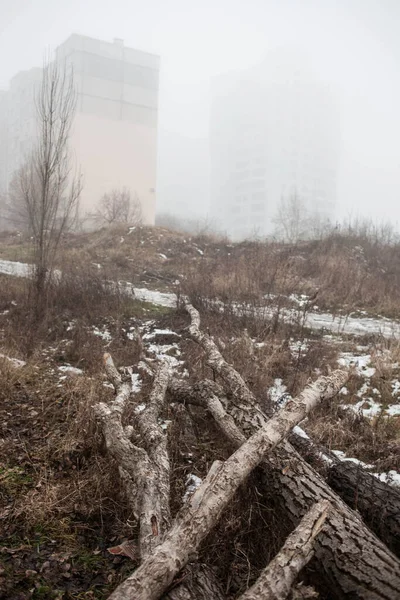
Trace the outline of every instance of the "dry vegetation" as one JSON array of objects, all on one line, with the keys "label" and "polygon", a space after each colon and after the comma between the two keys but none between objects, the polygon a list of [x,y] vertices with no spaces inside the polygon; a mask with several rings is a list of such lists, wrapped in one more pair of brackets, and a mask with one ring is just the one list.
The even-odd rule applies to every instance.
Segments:
[{"label": "dry vegetation", "polygon": [[[146,331],[168,327],[179,336],[179,351],[168,350],[184,363],[179,368],[188,370],[188,381],[214,377],[200,348],[187,337],[188,316],[183,312],[146,304],[126,295],[106,281],[127,280],[139,286],[179,290],[188,295],[202,311],[202,327],[213,335],[226,360],[240,372],[268,415],[276,409],[270,393],[279,378],[293,397],[317,374],[326,374],[335,366],[339,350],[353,351],[360,341],[342,337],[339,344],[304,327],[304,314],[315,304],[321,309],[353,311],[360,310],[399,318],[400,247],[366,239],[337,237],[290,246],[274,243],[248,242],[236,245],[203,236],[189,238],[167,230],[138,227],[128,232],[126,227],[69,235],[63,241],[62,277],[49,288],[45,320],[33,324],[26,281],[0,275],[0,354],[27,361],[25,366],[17,368],[9,360],[0,358],[1,461],[0,466],[0,579],[0,598],[17,600],[65,598],[79,600],[104,599],[132,569],[132,560],[106,550],[138,535],[116,470],[109,462],[92,410],[94,404],[113,396],[103,377],[102,356],[106,349],[118,365],[137,367],[141,350],[133,334],[149,320]],[[230,599],[245,591],[277,551],[291,528],[283,522],[272,496],[260,495],[255,484],[242,487],[216,527],[202,545],[199,559],[214,568]],[[310,416],[304,427],[316,442],[374,464],[382,470],[399,469],[400,417],[367,419],[340,407],[344,399],[339,396]],[[221,439],[211,418],[195,407],[187,411],[170,400],[166,415],[172,464],[172,511],[175,515],[182,503],[189,473],[203,478],[214,460],[228,457],[232,448]],[[396,374],[400,351],[397,343],[381,340],[367,340],[376,368],[370,386],[379,391],[382,404],[393,401],[390,381]],[[3,234],[0,241],[0,258],[26,260],[30,241],[20,235]],[[354,401],[364,379],[354,371],[349,381],[347,402]],[[282,308],[296,307],[296,317],[290,325],[281,318]],[[151,378],[143,373],[143,386],[136,400],[138,404],[148,394]],[[272,319],[260,319],[258,309],[263,303],[274,308]],[[318,580],[312,565],[302,574],[306,584]],[[303,294],[312,298],[300,307],[289,296]],[[133,405],[124,416],[127,424],[133,415]],[[58,369],[66,366],[81,369],[82,373]]]},{"label": "dry vegetation", "polygon": [[[106,274],[135,283],[157,287],[172,287],[177,280],[195,288],[222,299],[233,296],[260,303],[261,295],[301,293],[316,297],[315,302],[321,309],[349,312],[361,310],[390,317],[399,317],[398,297],[400,292],[400,243],[384,243],[380,238],[361,233],[342,234],[334,233],[323,239],[292,244],[253,241],[231,244],[224,239],[202,235],[192,236],[159,228],[115,226],[90,233],[67,234],[62,241],[62,267],[75,261],[99,268]],[[25,260],[29,254],[29,239],[20,234],[2,234],[0,241],[0,259]]]}]

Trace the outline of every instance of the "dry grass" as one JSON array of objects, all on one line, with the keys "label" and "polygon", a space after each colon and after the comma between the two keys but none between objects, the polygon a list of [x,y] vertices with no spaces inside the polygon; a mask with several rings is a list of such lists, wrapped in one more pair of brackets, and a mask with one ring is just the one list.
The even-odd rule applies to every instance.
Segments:
[{"label": "dry grass", "polygon": [[[150,316],[161,328],[169,327],[182,335],[180,347],[190,381],[214,377],[200,348],[187,337],[188,314],[146,306],[105,285],[106,280],[116,280],[122,275],[134,282],[153,281],[166,287],[181,274],[182,288],[202,310],[202,328],[211,333],[225,358],[240,372],[268,415],[275,409],[269,391],[279,378],[293,396],[310,380],[336,366],[338,347],[304,327],[304,317],[311,304],[300,309],[291,324],[282,319],[282,310],[295,307],[289,296],[319,290],[316,302],[322,307],[339,307],[341,292],[353,306],[369,306],[375,310],[397,310],[394,300],[397,290],[397,276],[385,287],[388,297],[384,300],[380,286],[387,275],[379,269],[396,265],[397,252],[365,243],[363,253],[353,254],[355,240],[332,239],[289,247],[274,243],[243,243],[234,246],[204,237],[190,239],[161,229],[139,228],[127,236],[126,228],[72,236],[64,240],[66,262],[61,280],[49,290],[46,318],[33,331],[25,282],[1,276],[0,312],[10,311],[0,317],[1,353],[22,358],[29,356],[28,364],[19,370],[0,360],[0,420],[3,424],[3,456],[0,473],[0,496],[6,546],[28,545],[30,550],[20,556],[20,567],[7,558],[7,566],[22,600],[38,582],[24,579],[24,571],[41,565],[53,553],[69,552],[74,568],[70,598],[103,598],[133,566],[124,558],[115,564],[105,549],[124,538],[135,538],[138,533],[114,464],[110,463],[93,415],[93,404],[111,399],[113,391],[103,385],[102,355],[106,347],[118,365],[136,365],[140,350],[125,334]],[[214,567],[232,599],[245,590],[276,551],[288,533],[273,499],[258,494],[259,474],[255,471],[249,484],[242,487],[214,530],[200,548],[200,558]],[[314,412],[305,427],[316,441],[369,462],[374,461],[381,469],[400,468],[398,449],[399,433],[398,420],[380,419],[369,421],[340,408],[343,397]],[[171,422],[169,432],[173,515],[181,508],[187,475],[193,473],[203,478],[214,460],[226,458],[232,451],[219,434],[211,418],[199,409],[187,409],[169,404],[163,417]],[[370,384],[380,391],[383,403],[391,398],[390,382],[397,372],[392,364],[400,360],[400,345],[383,345],[377,346],[374,375]],[[41,586],[50,588],[41,597],[54,599],[53,590],[68,587],[61,567],[54,567],[53,578],[39,577]],[[66,363],[83,369],[84,374],[62,378],[58,366]],[[363,380],[354,373],[347,386],[354,401]],[[259,308],[265,301],[272,310],[272,319],[259,319]],[[152,381],[147,377],[136,401],[146,400]],[[103,340],[92,328],[109,331],[113,340]],[[390,350],[391,361],[381,359],[377,350]],[[127,423],[133,419],[133,404],[124,415]]]},{"label": "dry grass", "polygon": [[[350,229],[341,233],[334,232],[321,239],[295,244],[267,241],[249,241],[233,244],[213,236],[185,234],[158,227],[137,227],[133,230],[121,226],[105,228],[97,232],[69,234],[62,241],[61,255],[63,259],[57,267],[76,262],[96,268],[98,264],[105,278],[111,275],[116,279],[126,279],[134,283],[170,289],[178,278],[187,291],[202,289],[206,298],[231,298],[233,290],[238,299],[259,306],[264,295],[287,296],[292,293],[313,295],[317,293],[316,303],[323,310],[351,312],[357,310],[394,317],[399,316],[398,300],[400,289],[400,244],[387,239],[382,233],[364,230],[355,231]],[[11,232],[0,237],[0,257],[22,260],[26,260],[30,240]]]}]

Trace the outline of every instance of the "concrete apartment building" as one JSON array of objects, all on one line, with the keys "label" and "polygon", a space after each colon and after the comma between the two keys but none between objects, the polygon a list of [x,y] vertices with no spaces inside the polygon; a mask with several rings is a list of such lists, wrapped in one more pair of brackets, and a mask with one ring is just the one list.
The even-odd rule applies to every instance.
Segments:
[{"label": "concrete apartment building", "polygon": [[290,58],[279,56],[247,71],[228,73],[213,80],[210,131],[211,173],[211,211],[217,223],[235,239],[272,233],[275,227],[274,221],[280,200],[295,194],[300,198],[310,213],[318,214],[320,218],[334,218],[338,156],[338,122],[336,109],[330,91]]},{"label": "concrete apartment building", "polygon": [[[72,65],[77,93],[77,107],[71,135],[71,149],[77,166],[82,172],[84,185],[81,200],[81,214],[93,212],[103,194],[115,188],[129,188],[141,201],[144,223],[154,224],[157,151],[158,88],[160,59],[155,55],[125,47],[123,41],[116,39],[112,43],[74,34],[56,49],[56,58],[61,64]],[[0,191],[8,188],[13,174],[27,156],[35,140],[34,101],[34,89],[40,81],[41,69],[34,69],[18,74],[11,82],[9,91],[0,98],[0,128],[7,133],[0,138],[0,156],[5,155],[0,172]]]}]

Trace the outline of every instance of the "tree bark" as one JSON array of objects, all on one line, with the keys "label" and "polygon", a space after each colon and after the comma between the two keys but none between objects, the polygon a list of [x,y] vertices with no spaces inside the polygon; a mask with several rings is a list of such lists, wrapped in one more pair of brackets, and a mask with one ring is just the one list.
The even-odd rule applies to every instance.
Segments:
[{"label": "tree bark", "polygon": [[296,424],[304,418],[320,401],[341,388],[348,375],[342,371],[336,371],[329,377],[321,377],[315,382],[306,387],[297,398],[293,399],[271,419],[260,428],[246,441],[223,463],[212,467],[204,481],[178,515],[170,530],[165,535],[163,541],[145,559],[136,571],[111,594],[110,600],[158,600],[174,578],[195,553],[203,540],[218,521],[223,511],[232,499],[237,490],[251,472],[262,460],[264,456],[280,443]]},{"label": "tree bark", "polygon": [[[117,462],[121,477],[125,484],[126,492],[139,523],[139,548],[141,559],[151,554],[170,525],[169,497],[170,493],[169,476],[170,467],[167,449],[167,437],[158,421],[165,401],[165,394],[170,374],[166,363],[161,363],[155,373],[153,387],[146,407],[135,411],[136,425],[145,449],[134,445],[130,440],[133,430],[132,426],[122,427],[122,414],[132,392],[130,384],[124,381],[116,368],[110,355],[106,354],[104,358],[106,374],[116,389],[116,397],[110,405],[99,403],[93,408],[102,426],[107,448],[111,455]],[[184,600],[188,599],[205,600],[212,597],[218,600],[224,600],[216,575],[206,565],[189,565],[183,578],[166,596],[169,600]]]},{"label": "tree bark", "polygon": [[331,466],[328,473],[328,483],[350,507],[360,512],[369,526],[387,545],[396,555],[400,557],[400,490],[379,480],[361,467],[349,461],[342,461]]},{"label": "tree bark", "polygon": [[95,411],[102,425],[107,448],[116,461],[135,515],[139,522],[139,550],[142,558],[151,552],[167,529],[170,521],[169,504],[169,459],[167,451],[167,437],[157,421],[163,405],[169,377],[169,370],[166,363],[161,363],[155,377],[152,391],[147,406],[135,413],[136,421],[144,448],[135,446],[130,440],[131,429],[122,426],[122,414],[131,393],[131,386],[123,381],[110,355],[106,354],[104,358],[106,372],[117,392],[115,400],[109,405],[102,403],[95,406]]},{"label": "tree bark", "polygon": [[293,433],[288,439],[298,452],[309,464],[314,465],[324,454],[323,474],[331,488],[352,508],[360,513],[367,526],[400,558],[400,489],[381,481],[360,465],[348,460],[344,461],[337,457],[333,452],[309,439],[305,439]]},{"label": "tree bark", "polygon": [[328,502],[323,501],[316,504],[308,511],[294,531],[290,534],[281,550],[263,571],[255,584],[242,595],[239,600],[280,600],[286,600],[302,568],[310,561],[314,554],[314,540],[320,532],[325,522],[330,506]]},{"label": "tree bark", "polygon": [[315,543],[315,554],[320,566],[319,574],[324,581],[324,588],[330,591],[330,597],[339,599],[346,598],[353,598],[369,600],[390,600],[400,597],[400,562],[378,538],[365,526],[360,517],[345,504],[324,481],[297,453],[289,443],[285,442],[276,449],[271,464],[265,466],[265,487],[273,494],[288,519],[294,524],[305,514],[311,503],[323,499],[329,500],[333,507],[326,521],[326,525]]},{"label": "tree bark", "polygon": [[163,600],[225,600],[225,596],[222,591],[221,587],[212,569],[206,565],[190,564],[185,571],[175,587],[162,596]]},{"label": "tree bark", "polygon": [[[390,551],[364,524],[357,514],[347,507],[322,479],[301,457],[286,440],[273,453],[270,460],[263,463],[266,475],[264,479],[266,489],[273,494],[285,515],[295,527],[313,504],[325,499],[332,503],[333,509],[328,517],[324,532],[316,541],[316,557],[320,565],[320,573],[333,598],[341,599],[345,597],[368,600],[392,600],[400,597],[400,563]],[[240,434],[254,432],[260,424],[264,423],[268,420],[258,407],[254,407],[254,397],[248,389],[244,398],[240,397],[243,387],[240,381],[247,387],[240,375],[224,360],[214,342],[205,334],[199,330],[200,322],[199,312],[189,304],[185,304],[192,320],[190,332],[194,340],[200,344],[206,352],[208,364],[222,377],[234,397],[233,403],[228,405],[228,410],[238,428],[236,434],[230,438],[233,444],[237,444]],[[227,435],[227,429],[221,425],[222,430]]]}]

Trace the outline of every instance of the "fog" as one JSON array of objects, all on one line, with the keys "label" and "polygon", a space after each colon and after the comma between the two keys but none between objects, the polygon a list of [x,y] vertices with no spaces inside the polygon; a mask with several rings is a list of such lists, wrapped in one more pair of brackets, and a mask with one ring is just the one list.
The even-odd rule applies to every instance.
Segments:
[{"label": "fog", "polygon": [[209,213],[208,175],[209,171],[208,155],[211,94],[211,81],[220,74],[252,68],[277,51],[284,50],[308,65],[317,80],[332,92],[338,111],[338,163],[335,219],[360,215],[394,223],[400,220],[400,77],[398,68],[400,59],[400,3],[396,0],[207,0],[200,2],[186,0],[103,0],[69,1],[39,0],[0,0],[0,88],[6,88],[12,76],[18,71],[41,65],[44,50],[55,48],[73,32],[108,40],[121,37],[127,45],[161,55],[161,75],[159,99],[159,138],[157,208],[158,212],[179,212],[186,216],[201,216]]}]

